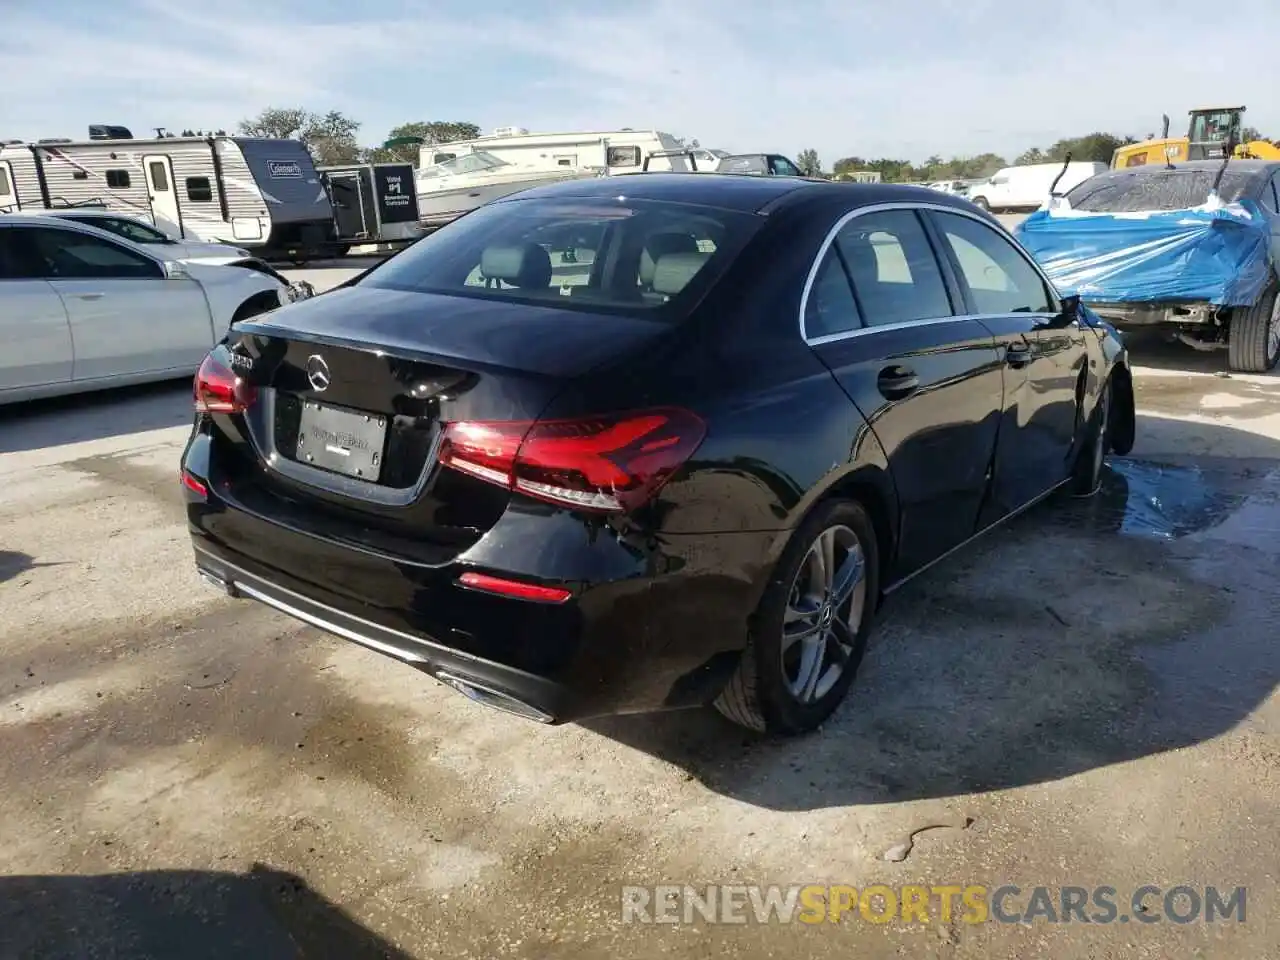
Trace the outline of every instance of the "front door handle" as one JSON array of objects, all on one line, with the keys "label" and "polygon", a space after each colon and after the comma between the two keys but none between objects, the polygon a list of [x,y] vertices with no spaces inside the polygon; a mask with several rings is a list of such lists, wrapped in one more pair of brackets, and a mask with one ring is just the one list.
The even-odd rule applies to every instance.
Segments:
[{"label": "front door handle", "polygon": [[88,292],[84,293],[78,293],[73,295],[74,298],[82,300],[91,301],[99,300],[103,298],[104,294],[100,292]]},{"label": "front door handle", "polygon": [[877,381],[877,386],[882,396],[889,400],[903,399],[916,391],[919,387],[919,378],[913,370],[898,366],[892,366],[881,369]]}]

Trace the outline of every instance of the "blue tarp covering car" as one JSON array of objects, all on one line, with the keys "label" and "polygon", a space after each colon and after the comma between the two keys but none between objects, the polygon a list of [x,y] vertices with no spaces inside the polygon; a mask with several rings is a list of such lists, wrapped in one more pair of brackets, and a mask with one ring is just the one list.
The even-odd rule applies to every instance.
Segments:
[{"label": "blue tarp covering car", "polygon": [[1270,226],[1262,211],[1249,199],[1215,206],[1203,204],[1195,208],[1167,211],[1095,212],[1066,209],[1038,211],[1018,226],[1017,235],[1063,293],[1080,295],[1085,301],[1115,303],[1144,302],[1201,302],[1222,306],[1253,304],[1270,277]]},{"label": "blue tarp covering car", "polygon": [[1244,372],[1267,372],[1280,364],[1280,285],[1274,263],[1280,252],[1280,163],[1253,158],[1144,165],[1107,171],[1081,183],[1021,223],[1015,232],[1063,293],[1078,295],[1085,304],[1120,329],[1159,328],[1171,338],[1201,349],[1226,349],[1229,368]]}]

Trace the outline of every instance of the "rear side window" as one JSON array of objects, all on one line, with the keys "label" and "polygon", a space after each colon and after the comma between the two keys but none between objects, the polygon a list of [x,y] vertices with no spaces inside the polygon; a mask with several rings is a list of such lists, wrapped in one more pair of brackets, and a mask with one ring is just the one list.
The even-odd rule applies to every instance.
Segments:
[{"label": "rear side window", "polygon": [[374,270],[357,285],[537,304],[596,312],[678,317],[707,290],[759,229],[763,219],[751,214],[693,205],[649,201],[593,198],[560,200],[536,199],[507,201],[484,206],[422,240]]},{"label": "rear side window", "polygon": [[976,309],[981,314],[1033,313],[1051,313],[1055,311],[1044,282],[1037,272],[1009,241],[991,228],[967,217],[933,211],[933,215],[950,249]]},{"label": "rear side window", "polygon": [[951,316],[953,312],[939,265],[923,227],[915,212],[910,210],[892,210],[855,217],[837,235],[837,245],[849,272],[863,319],[867,326],[878,326]]},{"label": "rear side window", "polygon": [[847,275],[836,250],[832,248],[826,254],[811,286],[805,306],[805,337],[810,340],[841,334],[857,329],[861,326],[856,303]]}]

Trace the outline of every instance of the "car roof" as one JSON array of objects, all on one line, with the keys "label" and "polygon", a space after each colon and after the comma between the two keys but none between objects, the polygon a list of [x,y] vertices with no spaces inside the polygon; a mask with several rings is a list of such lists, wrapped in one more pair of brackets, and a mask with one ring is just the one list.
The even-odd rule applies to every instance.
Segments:
[{"label": "car roof", "polygon": [[0,228],[11,225],[24,224],[44,225],[74,232],[79,232],[125,246],[131,250],[152,259],[158,259],[143,246],[126,238],[90,225],[55,215],[43,214],[30,214],[20,211],[16,213],[0,216]]},{"label": "car roof", "polygon": [[603,198],[623,196],[636,199],[698,204],[748,212],[755,212],[784,194],[803,188],[808,183],[797,178],[787,178],[711,173],[646,173],[640,173],[561,181],[523,191],[510,199],[557,198]]},{"label": "car roof", "polygon": [[826,196],[852,206],[894,202],[912,202],[947,205],[968,211],[974,209],[967,201],[921,186],[837,182],[814,178],[712,173],[639,173],[562,181],[524,191],[496,203],[515,202],[525,199],[578,199],[615,197],[694,204],[753,213],[762,213],[805,200]]}]

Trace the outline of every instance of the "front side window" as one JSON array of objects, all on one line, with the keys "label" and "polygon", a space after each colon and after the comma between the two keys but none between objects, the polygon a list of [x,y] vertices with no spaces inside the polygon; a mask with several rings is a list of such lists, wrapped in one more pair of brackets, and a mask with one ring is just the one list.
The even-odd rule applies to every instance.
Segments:
[{"label": "front side window", "polygon": [[158,279],[164,275],[158,263],[114,243],[73,230],[40,227],[31,229],[31,249],[35,251],[41,265],[43,278],[54,280],[105,279]]},{"label": "front side window", "polygon": [[854,217],[838,234],[836,243],[848,269],[864,322],[870,327],[952,316],[953,312],[941,270],[922,224],[913,210],[890,210]]},{"label": "front side window", "polygon": [[962,281],[967,287],[975,308],[981,314],[1034,313],[1052,313],[1056,311],[1045,284],[1039,274],[1008,240],[989,227],[970,218],[948,213],[932,212],[933,216],[954,256]]},{"label": "front side window", "polygon": [[577,309],[606,314],[642,315],[675,319],[685,314],[681,306],[695,301],[726,268],[764,222],[757,215],[692,205],[612,198],[608,199],[533,199],[498,202],[480,208],[422,240],[369,273],[358,285]]}]

